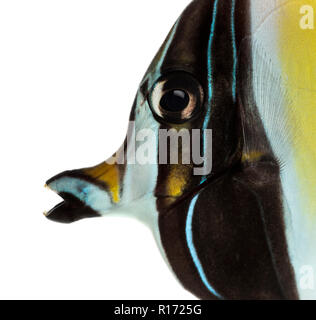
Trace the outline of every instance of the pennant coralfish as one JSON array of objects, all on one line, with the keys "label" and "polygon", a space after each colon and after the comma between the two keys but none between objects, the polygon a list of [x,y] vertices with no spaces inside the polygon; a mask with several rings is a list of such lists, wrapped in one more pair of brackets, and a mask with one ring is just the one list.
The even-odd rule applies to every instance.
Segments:
[{"label": "pennant coralfish", "polygon": [[[306,0],[305,10],[298,1],[272,0],[195,0],[185,10],[173,27],[142,80],[130,116],[131,123],[127,139],[114,158],[94,167],[63,172],[49,180],[46,185],[65,200],[46,214],[50,220],[68,223],[84,218],[103,216],[119,208],[138,218],[151,227],[162,254],[183,286],[201,299],[293,299],[316,298],[316,292],[313,288],[313,274],[316,270],[316,147],[316,33],[308,23],[309,8],[316,8],[316,0]],[[204,147],[204,155],[212,150],[212,166],[196,175],[196,166],[191,162],[160,163],[161,133],[171,131],[179,134],[185,131],[193,136],[194,132],[212,130],[212,144],[203,137],[194,141]],[[155,133],[151,141],[154,161],[135,162],[134,151],[141,148],[141,142],[129,143],[145,128]],[[181,158],[185,150],[180,146],[171,151]]]}]

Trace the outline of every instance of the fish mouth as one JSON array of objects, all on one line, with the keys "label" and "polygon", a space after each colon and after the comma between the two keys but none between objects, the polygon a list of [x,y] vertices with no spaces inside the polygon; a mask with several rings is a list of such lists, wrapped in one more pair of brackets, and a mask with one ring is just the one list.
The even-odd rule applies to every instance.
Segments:
[{"label": "fish mouth", "polygon": [[88,206],[82,201],[78,198],[72,194],[67,192],[59,192],[53,189],[47,184],[44,186],[59,195],[63,199],[60,203],[47,212],[44,212],[45,217],[50,220],[56,222],[65,224],[69,224],[78,221],[82,219],[89,218],[99,217],[100,215]]}]

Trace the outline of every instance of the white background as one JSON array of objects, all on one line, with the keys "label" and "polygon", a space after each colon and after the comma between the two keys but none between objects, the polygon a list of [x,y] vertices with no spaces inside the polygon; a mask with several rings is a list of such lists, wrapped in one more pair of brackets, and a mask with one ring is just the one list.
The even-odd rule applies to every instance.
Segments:
[{"label": "white background", "polygon": [[185,291],[170,272],[159,252],[150,231],[137,221],[120,218],[101,218],[81,221],[71,225],[56,224],[47,220],[42,214],[44,210],[49,210],[60,201],[59,197],[43,188],[45,180],[62,171],[94,165],[104,160],[117,150],[125,137],[130,109],[139,83],[149,64],[173,24],[190,0],[85,1],[73,0],[47,0],[29,1],[0,0],[0,103],[1,113],[0,124],[1,144],[0,273],[0,299],[192,299],[192,295]]}]

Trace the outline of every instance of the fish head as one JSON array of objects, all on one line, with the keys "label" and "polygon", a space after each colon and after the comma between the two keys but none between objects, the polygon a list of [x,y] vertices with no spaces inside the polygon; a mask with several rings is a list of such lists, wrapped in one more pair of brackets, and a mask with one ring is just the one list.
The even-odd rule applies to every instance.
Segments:
[{"label": "fish head", "polygon": [[[239,129],[236,123],[236,47],[235,40],[231,35],[231,25],[224,24],[222,37],[214,39],[215,9],[218,1],[196,0],[188,6],[174,25],[148,69],[140,85],[132,108],[128,132],[125,142],[116,154],[108,160],[94,167],[63,172],[47,181],[47,186],[63,198],[63,202],[47,213],[47,218],[61,222],[72,222],[83,218],[103,215],[119,207],[127,207],[132,203],[149,196],[155,199],[165,199],[167,206],[191,192],[210,179],[230,168],[240,155],[240,141],[236,133]],[[227,7],[227,15],[218,20],[229,18],[232,10],[230,3]]]}]

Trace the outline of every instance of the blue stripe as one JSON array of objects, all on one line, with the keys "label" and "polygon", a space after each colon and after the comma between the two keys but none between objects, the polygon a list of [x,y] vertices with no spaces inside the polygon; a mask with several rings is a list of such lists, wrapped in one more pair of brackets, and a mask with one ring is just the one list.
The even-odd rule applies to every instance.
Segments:
[{"label": "blue stripe", "polygon": [[[208,65],[208,106],[205,118],[203,125],[203,130],[206,130],[210,119],[211,111],[211,101],[213,96],[212,77],[212,47],[215,29],[216,20],[218,3],[219,0],[215,0],[213,9],[212,20],[210,35],[208,46],[208,57],[207,61]],[[204,141],[203,145],[204,149],[204,156],[207,154],[205,136],[204,134]],[[207,178],[208,177],[204,176],[201,181],[201,184],[205,182]]]},{"label": "blue stripe", "polygon": [[[208,102],[210,103],[212,99],[213,94],[212,81],[212,47],[215,29],[218,1],[220,0],[215,0],[214,5],[212,19],[212,23],[211,28],[210,37],[208,45],[208,82],[209,94],[209,98]],[[211,111],[209,107],[207,114],[208,112],[208,117]]]},{"label": "blue stripe", "polygon": [[[216,20],[218,3],[219,0],[215,0],[214,5],[212,18],[212,22],[210,36],[208,47],[208,99],[208,107],[203,126],[203,129],[206,130],[210,119],[211,111],[211,103],[213,95],[212,76],[212,45],[214,36]],[[236,1],[232,0],[231,15],[231,27],[232,39],[233,55],[234,63],[233,61],[232,86],[232,97],[234,102],[236,102],[236,84],[237,62],[237,49],[236,45],[235,22],[235,13]],[[206,143],[204,139],[204,157],[206,154]],[[207,180],[207,176],[204,176],[201,181],[201,184]]]},{"label": "blue stripe", "polygon": [[232,94],[234,103],[236,100],[236,79],[237,61],[237,52],[236,43],[235,24],[235,0],[232,0],[231,19],[231,29],[232,35],[233,53],[234,58],[233,73]]},{"label": "blue stripe", "polygon": [[199,194],[197,194],[192,200],[190,205],[186,222],[186,239],[189,250],[194,263],[198,271],[200,277],[202,281],[208,290],[214,295],[220,299],[223,299],[209,283],[206,276],[201,263],[198,257],[197,252],[194,245],[193,238],[192,225],[194,210],[197,201],[199,196]]}]

